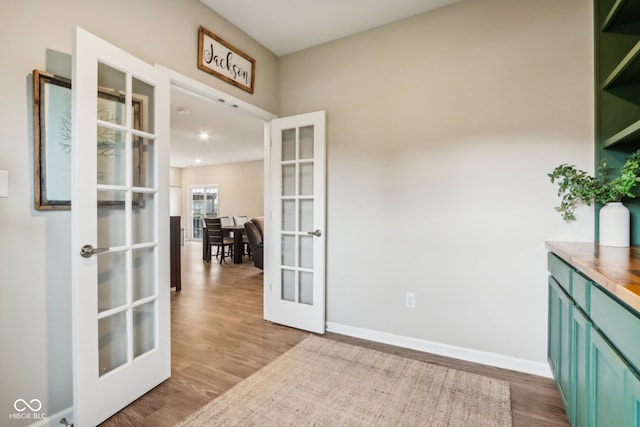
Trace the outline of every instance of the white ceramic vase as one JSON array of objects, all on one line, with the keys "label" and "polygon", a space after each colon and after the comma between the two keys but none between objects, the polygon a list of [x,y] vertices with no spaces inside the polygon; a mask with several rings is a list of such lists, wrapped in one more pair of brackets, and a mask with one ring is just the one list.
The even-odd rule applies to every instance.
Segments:
[{"label": "white ceramic vase", "polygon": [[610,202],[603,206],[599,212],[599,244],[604,246],[623,247],[630,247],[630,214],[629,209],[620,202]]}]

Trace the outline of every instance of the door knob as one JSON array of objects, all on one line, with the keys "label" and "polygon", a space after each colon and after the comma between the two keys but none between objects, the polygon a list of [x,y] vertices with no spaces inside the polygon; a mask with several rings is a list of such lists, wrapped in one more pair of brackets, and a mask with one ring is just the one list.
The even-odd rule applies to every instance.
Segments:
[{"label": "door knob", "polygon": [[106,252],[108,252],[110,248],[95,248],[91,245],[87,244],[82,247],[80,253],[82,257],[86,258],[90,258],[92,255],[101,253]]},{"label": "door knob", "polygon": [[313,235],[319,237],[323,234],[322,233],[321,230],[317,229],[315,231],[311,231],[307,233],[310,235]]}]

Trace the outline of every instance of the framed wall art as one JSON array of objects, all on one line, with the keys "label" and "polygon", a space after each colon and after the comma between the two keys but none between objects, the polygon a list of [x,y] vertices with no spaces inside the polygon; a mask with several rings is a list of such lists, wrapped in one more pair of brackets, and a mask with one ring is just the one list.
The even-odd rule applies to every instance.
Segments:
[{"label": "framed wall art", "polygon": [[[34,133],[35,209],[43,210],[70,209],[71,205],[71,80],[42,71],[33,70],[33,113]],[[119,173],[118,169],[123,162],[115,160],[123,158],[125,148],[124,133],[104,126],[99,126],[97,138],[97,184],[110,182],[113,175]],[[108,122],[114,122],[114,118],[122,117],[125,113],[125,98],[119,93],[102,88],[98,93],[98,104],[97,109],[98,119]],[[134,176],[134,186],[140,182],[144,167],[141,153],[143,142],[141,138],[134,136],[132,141]],[[142,129],[144,98],[134,98],[132,102],[134,129]],[[100,203],[123,203],[125,200],[111,199],[106,195],[115,193],[105,193],[99,198]]]}]

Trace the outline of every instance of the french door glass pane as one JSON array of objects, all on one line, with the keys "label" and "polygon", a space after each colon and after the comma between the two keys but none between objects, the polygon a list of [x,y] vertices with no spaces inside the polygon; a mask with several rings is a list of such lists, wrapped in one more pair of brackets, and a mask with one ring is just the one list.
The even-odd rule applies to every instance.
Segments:
[{"label": "french door glass pane", "polygon": [[132,296],[134,301],[151,296],[155,295],[156,284],[155,269],[155,252],[154,248],[143,248],[141,249],[136,249],[132,251],[132,262],[133,276],[132,278],[133,292]]},{"label": "french door glass pane", "polygon": [[304,304],[313,305],[313,274],[309,272],[300,272],[299,281],[300,293],[300,302]]},{"label": "french door glass pane", "polygon": [[291,270],[282,270],[282,299],[288,301],[295,301],[295,272]]},{"label": "french door glass pane", "polygon": [[300,165],[300,189],[299,191],[300,195],[304,195],[308,196],[313,195],[313,191],[314,183],[313,181],[314,167],[313,163],[304,163]]},{"label": "french door glass pane", "polygon": [[145,82],[133,77],[132,80],[132,127],[133,129],[151,133],[155,133],[155,122],[153,112],[148,106],[154,105],[154,87]]},{"label": "french door glass pane", "polygon": [[98,279],[97,283],[98,301],[98,311],[100,312],[117,307],[121,306],[127,303],[127,299],[126,252],[107,252],[109,253],[100,254],[97,258]]},{"label": "french door glass pane", "polygon": [[301,268],[313,268],[313,236],[304,236],[300,236],[299,255],[299,263]]},{"label": "french door glass pane", "polygon": [[111,316],[98,320],[99,367],[99,375],[101,376],[122,365],[127,362],[127,337],[126,316],[124,312],[120,312]]},{"label": "french door glass pane", "polygon": [[133,343],[134,357],[137,357],[155,348],[156,344],[155,337],[155,332],[156,328],[155,321],[156,315],[155,311],[156,303],[152,301],[144,304],[133,309]]},{"label": "french door glass pane", "polygon": [[291,266],[291,267],[295,266],[295,236],[291,235],[282,235],[282,255],[281,264],[284,266]]},{"label": "french door glass pane", "polygon": [[295,195],[295,165],[283,165],[282,168],[282,196],[291,196]]},{"label": "french door glass pane", "polygon": [[102,126],[97,126],[97,184],[126,186],[126,162],[125,149],[126,133]]},{"label": "french door glass pane", "polygon": [[314,155],[314,149],[313,151],[314,143],[314,127],[312,126],[301,127],[299,131],[300,133],[300,138],[299,159],[312,159]]},{"label": "french door glass pane", "polygon": [[296,159],[296,129],[288,129],[282,131],[282,161],[288,161]]},{"label": "french door glass pane", "polygon": [[124,94],[126,90],[126,74],[123,72],[103,63],[98,63],[98,88],[99,86],[97,109],[98,120],[103,121],[122,126],[126,126],[126,109],[124,104],[125,100]]},{"label": "french door glass pane", "polygon": [[126,215],[124,203],[119,201],[124,201],[125,191],[98,191],[97,216],[97,244],[100,248],[121,246],[126,245]]},{"label": "french door glass pane", "polygon": [[282,231],[295,231],[295,204],[296,204],[295,200],[284,200],[282,203]]},{"label": "french door glass pane", "polygon": [[138,187],[153,188],[155,185],[155,164],[154,160],[155,154],[155,149],[154,140],[137,136],[134,136],[132,144],[133,154],[132,152],[133,160],[132,164],[133,170],[133,186]]},{"label": "french door glass pane", "polygon": [[314,203],[313,200],[306,200],[302,199],[299,202],[299,231],[306,232],[313,231],[313,207]]},{"label": "french door glass pane", "polygon": [[154,232],[155,228],[155,224],[156,198],[155,194],[133,192],[133,198],[134,202],[132,212],[132,240],[133,244],[154,242],[155,238]]}]

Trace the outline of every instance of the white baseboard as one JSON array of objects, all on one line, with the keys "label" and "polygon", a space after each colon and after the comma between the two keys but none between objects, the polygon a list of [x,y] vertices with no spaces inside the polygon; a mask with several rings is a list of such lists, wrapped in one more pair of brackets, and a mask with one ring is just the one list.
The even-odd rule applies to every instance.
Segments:
[{"label": "white baseboard", "polygon": [[43,419],[39,421],[29,425],[29,427],[64,427],[64,425],[60,423],[60,420],[64,418],[68,421],[69,425],[71,425],[73,418],[73,408],[69,407],[52,415],[48,415]]},{"label": "white baseboard", "polygon": [[471,362],[512,370],[545,377],[552,378],[552,373],[549,366],[545,363],[536,362],[487,352],[470,349],[439,343],[383,332],[340,324],[327,321],[327,331],[372,341],[439,355]]}]

